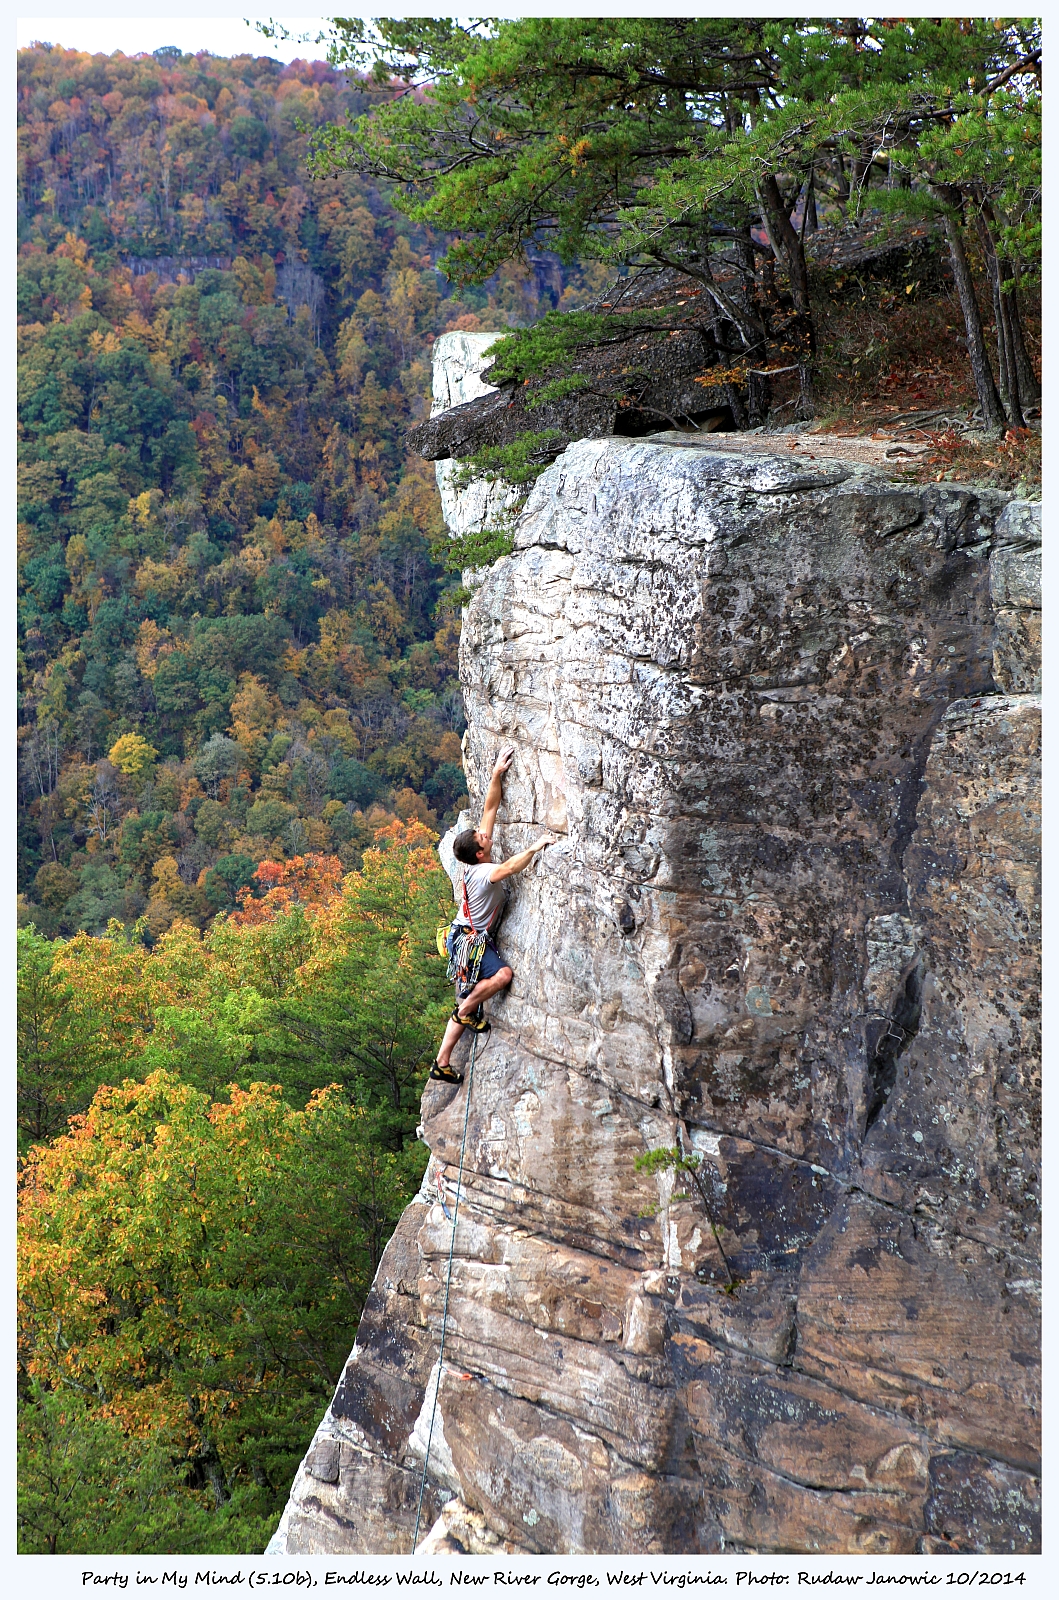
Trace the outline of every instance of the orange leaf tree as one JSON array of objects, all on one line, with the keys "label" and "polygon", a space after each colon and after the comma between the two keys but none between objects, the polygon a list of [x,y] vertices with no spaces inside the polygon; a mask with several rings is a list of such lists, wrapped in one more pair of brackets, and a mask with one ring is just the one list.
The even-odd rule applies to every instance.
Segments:
[{"label": "orange leaf tree", "polygon": [[309,854],[304,856],[296,856],[285,862],[263,861],[252,876],[265,891],[260,898],[255,898],[252,887],[242,888],[238,894],[240,909],[232,914],[232,922],[237,926],[252,926],[268,920],[277,913],[296,905],[319,905],[333,898],[339,890],[343,873],[342,863],[338,857]]},{"label": "orange leaf tree", "polygon": [[[87,1112],[50,1146],[36,1147],[24,1168],[20,1200],[20,1375],[35,1438],[78,1425],[77,1397],[91,1397],[93,1423],[105,1423],[133,1454],[163,1442],[175,1494],[186,1496],[189,1515],[211,1512],[239,1546],[238,1521],[278,1515],[295,1467],[340,1373],[381,1250],[417,1181],[421,1165],[414,1152],[386,1150],[373,1117],[333,1087],[317,1091],[302,1112],[287,1106],[276,1086],[257,1083],[220,1104],[161,1070],[141,1082],[99,1090]],[[55,1548],[55,1529],[42,1528],[38,1494],[26,1548]],[[39,1483],[41,1446],[27,1463],[29,1483]],[[69,1397],[64,1423],[55,1399]]]}]

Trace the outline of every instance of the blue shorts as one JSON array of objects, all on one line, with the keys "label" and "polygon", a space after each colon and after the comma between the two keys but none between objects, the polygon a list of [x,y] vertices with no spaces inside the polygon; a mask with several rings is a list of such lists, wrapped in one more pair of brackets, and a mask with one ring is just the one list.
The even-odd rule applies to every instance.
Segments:
[{"label": "blue shorts", "polygon": [[[500,953],[492,938],[488,938],[479,971],[479,981],[495,976],[507,963]],[[454,939],[462,932],[467,930],[461,926],[453,924],[445,944],[451,956]]]}]

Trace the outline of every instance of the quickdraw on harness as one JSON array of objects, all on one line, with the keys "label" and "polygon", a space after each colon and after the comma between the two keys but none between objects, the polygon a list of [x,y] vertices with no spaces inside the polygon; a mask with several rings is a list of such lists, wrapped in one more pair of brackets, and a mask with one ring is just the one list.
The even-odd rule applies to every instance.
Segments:
[{"label": "quickdraw on harness", "polygon": [[495,920],[495,915],[484,930],[476,930],[470,913],[465,874],[461,881],[463,898],[463,912],[467,925],[467,931],[455,931],[463,926],[454,922],[452,928],[447,975],[449,980],[460,987],[464,995],[468,994],[478,982],[481,965],[489,940],[489,928]]}]

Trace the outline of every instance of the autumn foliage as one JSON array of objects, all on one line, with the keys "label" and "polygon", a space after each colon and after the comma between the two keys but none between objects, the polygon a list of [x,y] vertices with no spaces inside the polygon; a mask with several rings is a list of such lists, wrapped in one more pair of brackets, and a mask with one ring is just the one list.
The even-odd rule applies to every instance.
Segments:
[{"label": "autumn foliage", "polygon": [[262,861],[253,875],[253,883],[257,885],[260,898],[255,898],[254,888],[246,885],[238,894],[240,909],[232,915],[232,923],[238,926],[247,926],[267,921],[277,912],[296,906],[317,906],[332,898],[340,885],[342,874],[342,863],[336,856],[296,856],[287,862]]},{"label": "autumn foliage", "polygon": [[309,181],[304,164],[308,128],[370,106],[378,91],[321,63],[173,54],[105,57],[44,45],[19,52],[19,882],[22,922],[49,936],[104,932],[113,917],[157,940],[178,920],[200,927],[234,908],[262,862],[335,855],[348,873],[383,822],[412,815],[436,827],[466,792],[459,749],[464,720],[456,676],[458,580],[431,553],[443,529],[433,466],[407,453],[402,435],[429,410],[431,347],[439,332],[532,319],[543,291],[533,275],[514,270],[463,301],[434,268],[440,241],[396,214],[377,187],[350,176]]},{"label": "autumn foliage", "polygon": [[278,1087],[257,1083],[219,1103],[162,1070],[141,1082],[100,1089],[87,1113],[74,1119],[68,1134],[33,1152],[24,1171],[20,1225],[20,1362],[25,1382],[49,1393],[94,1394],[96,1419],[115,1425],[133,1445],[161,1436],[170,1450],[170,1495],[184,1496],[191,1521],[212,1505],[221,1539],[232,1530],[233,1493],[260,1516],[285,1486],[341,1369],[378,1257],[419,1173],[415,1153],[380,1147],[369,1111],[354,1107],[337,1087],[316,1091],[302,1112],[285,1104]]},{"label": "autumn foliage", "polygon": [[[25,1152],[20,1184],[19,1347],[23,1548],[37,1550],[251,1549],[267,1541],[292,1476],[352,1344],[361,1305],[390,1231],[421,1178],[425,1153],[414,1137],[421,1086],[444,1024],[448,991],[432,932],[452,910],[452,893],[427,828],[394,820],[364,852],[362,870],[344,875],[332,857],[269,864],[259,880],[266,893],[205,932],[178,921],[149,949],[116,925],[102,939],[80,934],[64,944],[20,933],[20,1130]],[[133,1519],[122,1481],[140,1498]]]}]

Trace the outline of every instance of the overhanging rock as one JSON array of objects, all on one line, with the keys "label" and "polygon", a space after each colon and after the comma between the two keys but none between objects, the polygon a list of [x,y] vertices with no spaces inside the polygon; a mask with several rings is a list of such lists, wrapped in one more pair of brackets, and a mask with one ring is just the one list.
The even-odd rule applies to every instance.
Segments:
[{"label": "overhanging rock", "polygon": [[[563,836],[521,879],[501,940],[516,975],[476,1063],[437,1421],[423,1520],[435,1552],[1010,1552],[1039,1548],[1038,914],[1039,509],[967,487],[895,485],[865,465],[612,438],[576,442],[540,477],[516,526],[516,549],[487,572],[467,611],[461,647],[469,792],[480,802],[499,741],[516,742],[499,840],[506,855],[551,826]],[[273,1549],[290,1552],[408,1552],[423,1462],[412,1437],[437,1360],[450,1225],[436,1196],[454,1196],[465,1092],[431,1086],[423,1105],[428,1177],[386,1252],[342,1383],[300,1470]],[[637,1169],[643,1151],[682,1144],[701,1159],[697,1174]]]}]

